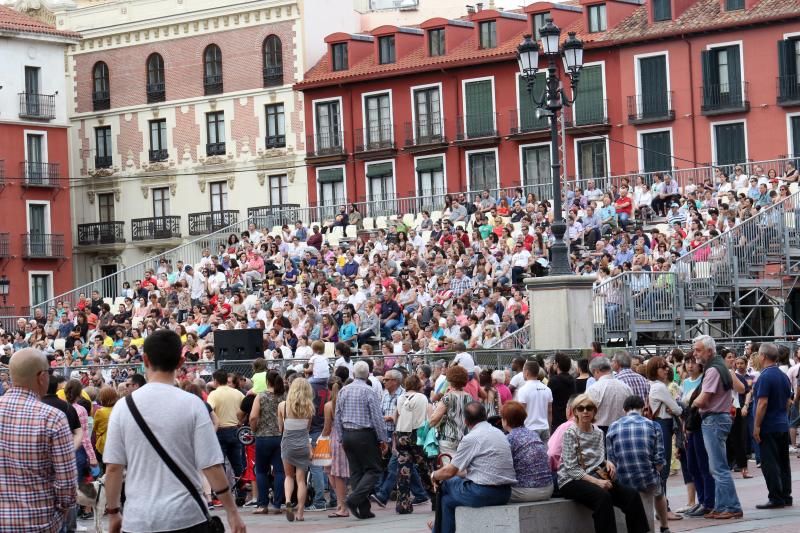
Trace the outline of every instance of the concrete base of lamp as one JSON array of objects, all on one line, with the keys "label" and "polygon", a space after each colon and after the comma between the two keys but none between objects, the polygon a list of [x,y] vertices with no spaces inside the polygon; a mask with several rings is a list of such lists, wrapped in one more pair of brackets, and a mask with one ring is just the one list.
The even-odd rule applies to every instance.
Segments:
[{"label": "concrete base of lamp", "polygon": [[592,288],[597,276],[587,276],[568,275],[564,276],[551,276],[523,279],[527,290],[530,312],[531,344],[532,350],[580,350],[589,349],[594,338],[594,324]]}]

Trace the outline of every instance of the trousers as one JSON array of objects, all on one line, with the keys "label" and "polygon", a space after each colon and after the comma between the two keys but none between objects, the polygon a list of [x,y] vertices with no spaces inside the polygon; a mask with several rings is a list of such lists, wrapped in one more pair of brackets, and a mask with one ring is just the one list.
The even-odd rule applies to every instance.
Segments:
[{"label": "trousers", "polygon": [[458,506],[479,507],[498,505],[505,505],[509,501],[511,493],[511,486],[507,485],[501,486],[494,486],[480,485],[464,478],[454,477],[443,482],[440,487],[441,492],[439,503],[441,507],[441,520],[437,520],[434,524],[433,533],[455,533],[455,511]]},{"label": "trousers", "polygon": [[370,506],[368,498],[381,474],[381,457],[377,435],[373,429],[367,429],[351,430],[345,429],[342,438],[342,444],[347,458],[350,471],[350,482],[351,492],[347,499],[348,504],[361,510],[369,510]]},{"label": "trousers", "polygon": [[617,533],[616,522],[614,507],[620,508],[625,515],[628,533],[646,533],[650,531],[648,519],[638,492],[631,488],[614,482],[610,490],[605,490],[587,481],[577,480],[569,482],[561,487],[561,495],[565,498],[573,500],[586,506],[591,509],[596,533]]}]

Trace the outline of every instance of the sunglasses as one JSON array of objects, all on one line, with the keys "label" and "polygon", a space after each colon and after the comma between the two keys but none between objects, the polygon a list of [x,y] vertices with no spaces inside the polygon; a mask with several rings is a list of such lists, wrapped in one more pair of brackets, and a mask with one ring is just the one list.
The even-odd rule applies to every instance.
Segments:
[{"label": "sunglasses", "polygon": [[579,413],[586,411],[587,412],[594,412],[596,411],[596,407],[592,405],[578,405],[580,406],[576,406],[574,410]]}]

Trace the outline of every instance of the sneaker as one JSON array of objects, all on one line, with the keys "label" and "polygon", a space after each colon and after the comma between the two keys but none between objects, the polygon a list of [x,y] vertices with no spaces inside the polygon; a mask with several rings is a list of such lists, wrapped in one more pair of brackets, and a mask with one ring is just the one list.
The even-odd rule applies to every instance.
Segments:
[{"label": "sneaker", "polygon": [[215,506],[214,506],[213,502],[207,502],[207,506],[209,510],[209,511],[214,510]]},{"label": "sneaker", "polygon": [[675,511],[676,513],[685,514],[696,510],[702,505],[700,504],[696,504],[692,506],[688,505],[684,507],[680,508]]},{"label": "sneaker", "polygon": [[314,504],[311,505],[304,508],[305,512],[315,512],[326,511],[326,507],[324,506],[318,506]]},{"label": "sneaker", "polygon": [[76,525],[75,529],[73,530],[76,532],[87,532],[88,530],[89,529],[84,526],[80,525]]},{"label": "sneaker", "polygon": [[800,451],[800,447],[799,449],[798,447],[793,445],[789,445],[789,453],[795,453]]},{"label": "sneaker", "polygon": [[425,497],[421,498],[416,498],[412,501],[412,505],[422,505],[429,502],[430,500],[427,498],[423,498]]},{"label": "sneaker", "polygon": [[257,500],[253,499],[248,501],[242,506],[245,507],[256,507],[259,505],[258,504]]},{"label": "sneaker", "polygon": [[702,517],[707,515],[711,513],[713,511],[708,509],[707,509],[701,505],[698,508],[692,511],[685,513],[686,516],[693,517]]},{"label": "sneaker", "polygon": [[213,499],[211,503],[212,503],[213,507],[222,507],[222,503],[219,499],[215,498],[216,499]]},{"label": "sneaker", "polygon": [[382,500],[375,494],[371,494],[370,497],[370,501],[374,502],[377,505],[381,508],[386,508],[387,502],[383,500]]}]

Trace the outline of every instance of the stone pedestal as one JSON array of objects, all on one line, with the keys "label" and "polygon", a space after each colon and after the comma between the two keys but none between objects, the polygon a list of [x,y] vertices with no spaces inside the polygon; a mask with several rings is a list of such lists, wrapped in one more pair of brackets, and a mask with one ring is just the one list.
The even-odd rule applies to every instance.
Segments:
[{"label": "stone pedestal", "polygon": [[524,282],[527,290],[530,310],[531,345],[533,350],[580,350],[590,348],[594,337],[594,326],[592,288],[597,276],[586,276],[569,275],[565,276],[551,276],[535,278],[526,278]]}]

